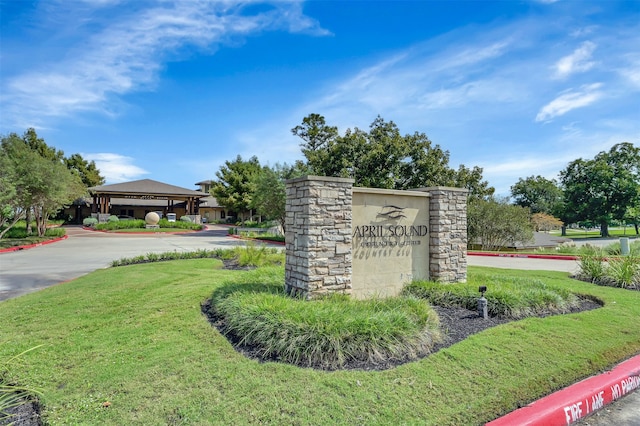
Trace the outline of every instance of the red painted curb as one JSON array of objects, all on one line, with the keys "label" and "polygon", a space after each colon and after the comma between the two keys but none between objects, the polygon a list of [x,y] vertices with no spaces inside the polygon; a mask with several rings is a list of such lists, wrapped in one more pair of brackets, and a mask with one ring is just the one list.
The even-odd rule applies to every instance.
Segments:
[{"label": "red painted curb", "polygon": [[0,249],[0,253],[19,251],[21,250],[28,249],[57,242],[69,238],[67,237],[69,236],[65,235],[64,236],[50,240],[44,241],[40,243],[38,243],[22,246],[18,246],[4,249]]},{"label": "red painted curb", "polygon": [[483,256],[498,257],[521,258],[548,259],[553,260],[579,260],[579,256],[567,255],[557,255],[535,254],[529,254],[507,253],[481,252],[469,252],[466,254],[473,256]]},{"label": "red painted curb", "polygon": [[570,425],[611,403],[621,397],[640,388],[640,354],[619,364],[611,370],[602,374],[591,377],[545,397],[486,424],[488,426],[541,426]]}]

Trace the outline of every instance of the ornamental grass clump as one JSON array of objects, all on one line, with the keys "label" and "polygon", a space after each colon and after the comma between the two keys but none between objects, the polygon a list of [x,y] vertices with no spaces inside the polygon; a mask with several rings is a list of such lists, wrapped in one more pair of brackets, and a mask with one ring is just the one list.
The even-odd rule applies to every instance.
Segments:
[{"label": "ornamental grass clump", "polygon": [[640,289],[640,256],[630,254],[628,255],[609,259],[608,266],[606,269],[606,276],[613,286],[617,287],[626,288]]},{"label": "ornamental grass clump", "polygon": [[603,285],[623,288],[640,289],[640,254],[635,253],[635,244],[630,247],[634,247],[627,255],[606,256],[605,253],[610,253],[615,250],[610,247],[604,249],[592,248],[584,254],[580,255],[578,278],[598,285]]},{"label": "ornamental grass clump", "polygon": [[251,348],[262,359],[279,361],[301,366],[332,370],[365,363],[382,365],[415,359],[420,356],[430,353],[435,343],[441,341],[437,313],[421,300],[405,297],[365,300],[355,300],[344,295],[335,295],[311,301],[288,297],[279,282],[276,286],[259,286],[255,284],[233,285],[213,294],[211,303],[213,314],[221,319],[221,330],[240,345]]},{"label": "ornamental grass clump", "polygon": [[281,250],[263,245],[256,245],[255,243],[249,242],[245,246],[233,248],[233,253],[240,266],[247,266],[258,267],[270,265],[283,265],[285,256]]},{"label": "ornamental grass clump", "polygon": [[25,403],[40,393],[38,391],[29,387],[15,385],[8,379],[8,369],[24,355],[29,352],[43,345],[39,345],[7,359],[6,360],[0,359],[0,421],[9,420],[13,417],[11,410]]},{"label": "ornamental grass clump", "polygon": [[488,290],[485,295],[487,300],[488,314],[493,317],[509,319],[519,319],[532,316],[566,313],[579,306],[580,300],[576,295],[565,289],[550,286],[539,280],[526,278],[485,275],[477,275],[469,282],[464,284],[460,283],[452,284],[427,281],[417,281],[412,283],[405,288],[404,293],[425,299],[434,305],[445,307],[460,307],[476,311],[479,295],[478,289],[479,285],[486,285]]}]

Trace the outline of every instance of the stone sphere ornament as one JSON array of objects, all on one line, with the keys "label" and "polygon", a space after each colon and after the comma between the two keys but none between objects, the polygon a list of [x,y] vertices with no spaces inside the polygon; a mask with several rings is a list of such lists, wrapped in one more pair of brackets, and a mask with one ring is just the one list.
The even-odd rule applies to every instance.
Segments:
[{"label": "stone sphere ornament", "polygon": [[145,215],[145,223],[148,225],[157,225],[160,219],[159,215],[155,212],[150,212]]}]

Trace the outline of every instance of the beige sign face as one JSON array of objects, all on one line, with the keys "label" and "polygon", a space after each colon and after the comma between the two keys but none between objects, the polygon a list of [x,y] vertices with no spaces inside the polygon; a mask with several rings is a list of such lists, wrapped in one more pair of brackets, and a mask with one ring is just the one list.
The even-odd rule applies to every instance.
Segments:
[{"label": "beige sign face", "polygon": [[376,296],[385,297],[399,294],[403,286],[414,279],[429,279],[429,199],[427,193],[408,191],[398,191],[362,188],[353,188],[353,197],[352,228],[353,226],[352,295],[358,298],[366,298]]}]

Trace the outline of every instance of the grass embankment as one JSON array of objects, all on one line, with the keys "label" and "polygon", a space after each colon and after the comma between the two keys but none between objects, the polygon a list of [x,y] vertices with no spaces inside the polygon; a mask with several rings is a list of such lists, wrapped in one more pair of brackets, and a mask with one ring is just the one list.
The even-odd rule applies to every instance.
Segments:
[{"label": "grass embankment", "polygon": [[283,281],[283,267],[270,267],[247,272],[223,270],[218,259],[197,259],[138,265],[101,270],[65,284],[1,303],[2,340],[10,344],[0,345],[0,360],[41,344],[45,345],[22,356],[21,363],[10,371],[11,381],[43,390],[44,419],[51,424],[438,424],[480,424],[640,352],[640,292],[605,287],[569,280],[564,273],[470,268],[470,276],[486,274],[541,280],[548,285],[591,295],[606,302],[603,308],[583,313],[522,320],[491,328],[425,358],[385,371],[322,371],[273,362],[261,363],[242,356],[203,316],[200,305],[217,290],[242,283],[280,285]]}]

